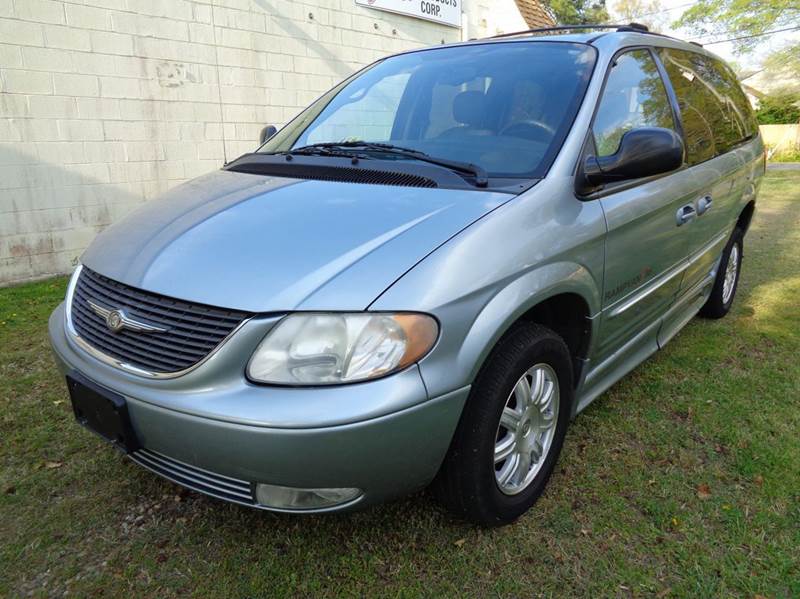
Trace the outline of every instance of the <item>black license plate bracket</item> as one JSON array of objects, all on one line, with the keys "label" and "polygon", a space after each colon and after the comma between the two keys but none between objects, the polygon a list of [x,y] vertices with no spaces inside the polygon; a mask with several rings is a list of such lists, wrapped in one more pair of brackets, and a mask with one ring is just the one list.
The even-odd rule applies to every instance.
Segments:
[{"label": "black license plate bracket", "polygon": [[101,437],[125,453],[133,452],[140,447],[131,423],[125,398],[121,395],[100,386],[78,373],[73,372],[67,375],[66,379],[74,414],[78,423]]}]

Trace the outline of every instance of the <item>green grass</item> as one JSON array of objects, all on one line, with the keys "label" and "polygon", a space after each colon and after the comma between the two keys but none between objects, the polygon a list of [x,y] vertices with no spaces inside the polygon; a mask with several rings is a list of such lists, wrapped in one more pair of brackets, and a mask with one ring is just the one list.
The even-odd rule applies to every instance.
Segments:
[{"label": "green grass", "polygon": [[770,162],[800,162],[800,148],[793,149],[785,150],[778,152],[769,157]]},{"label": "green grass", "polygon": [[290,517],[240,508],[187,492],[136,467],[73,422],[64,386],[52,363],[46,338],[46,317],[64,295],[63,278],[0,291],[0,595],[165,597],[184,596],[263,598],[279,596],[569,596],[800,597],[800,225],[800,172],[774,171],[764,181],[758,213],[746,240],[743,278],[732,315],[720,321],[695,320],[663,350],[606,393],[573,422],[557,471],[538,505],[516,524],[499,530],[482,530],[452,519],[424,494],[350,516]]}]

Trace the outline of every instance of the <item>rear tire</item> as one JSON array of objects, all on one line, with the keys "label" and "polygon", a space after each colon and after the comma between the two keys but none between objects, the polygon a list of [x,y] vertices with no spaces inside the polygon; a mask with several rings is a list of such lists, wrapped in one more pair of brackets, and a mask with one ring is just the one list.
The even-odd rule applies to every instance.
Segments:
[{"label": "rear tire", "polygon": [[743,251],[743,231],[737,227],[732,234],[723,252],[713,288],[710,296],[700,311],[700,315],[707,318],[718,319],[726,316],[732,307],[739,281]]},{"label": "rear tire", "polygon": [[476,378],[447,455],[432,488],[439,501],[458,516],[485,526],[498,526],[513,522],[533,505],[541,494],[555,467],[569,423],[573,398],[571,357],[563,339],[545,327],[525,322],[512,328],[497,344]]}]

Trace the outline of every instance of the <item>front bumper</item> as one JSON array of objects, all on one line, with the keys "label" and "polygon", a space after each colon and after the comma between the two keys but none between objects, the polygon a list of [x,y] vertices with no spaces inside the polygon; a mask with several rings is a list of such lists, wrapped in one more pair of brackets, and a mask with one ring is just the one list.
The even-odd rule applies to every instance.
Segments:
[{"label": "front bumper", "polygon": [[[52,313],[48,328],[58,367],[64,373],[77,370],[87,378],[126,397],[132,425],[145,452],[131,457],[138,463],[184,486],[235,502],[258,506],[252,499],[252,485],[262,483],[302,488],[353,487],[364,491],[359,500],[326,510],[368,505],[412,492],[427,485],[435,476],[447,450],[469,390],[468,386],[429,400],[417,366],[382,380],[331,388],[282,388],[253,385],[243,375],[246,359],[276,319],[251,320],[209,360],[190,374],[170,380],[146,380],[101,362],[77,346],[64,329],[64,304]],[[246,496],[247,484],[251,487],[250,502]]]}]

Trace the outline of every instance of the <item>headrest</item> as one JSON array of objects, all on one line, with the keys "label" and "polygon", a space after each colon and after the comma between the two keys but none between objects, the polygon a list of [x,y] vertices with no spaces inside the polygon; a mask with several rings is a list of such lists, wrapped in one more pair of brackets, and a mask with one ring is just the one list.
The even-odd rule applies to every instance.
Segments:
[{"label": "headrest", "polygon": [[485,98],[485,94],[479,91],[464,91],[455,96],[453,103],[453,118],[459,123],[475,127],[479,126],[482,122],[484,118]]}]

